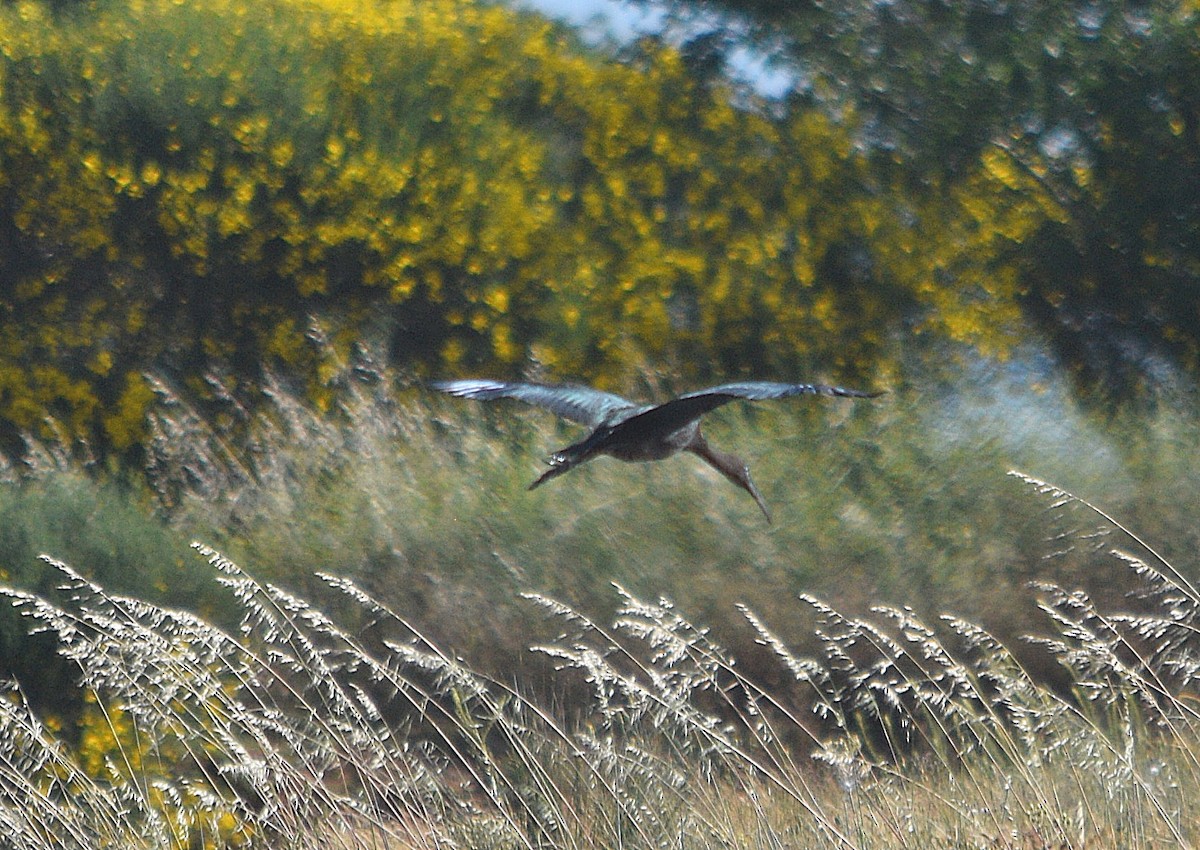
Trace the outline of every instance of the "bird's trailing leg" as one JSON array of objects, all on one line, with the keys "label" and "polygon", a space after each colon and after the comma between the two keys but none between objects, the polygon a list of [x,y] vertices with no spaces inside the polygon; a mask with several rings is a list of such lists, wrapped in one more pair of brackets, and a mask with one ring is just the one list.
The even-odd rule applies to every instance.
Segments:
[{"label": "bird's trailing leg", "polygon": [[748,467],[744,467],[744,479],[734,479],[736,483],[745,488],[755,500],[765,517],[768,524],[772,523],[771,514],[764,500],[760,494],[750,476]]},{"label": "bird's trailing leg", "polygon": [[770,511],[750,476],[748,465],[738,456],[715,449],[697,432],[695,439],[688,449],[703,459],[720,472],[729,480],[749,493],[755,500],[770,525],[772,521]]},{"label": "bird's trailing leg", "polygon": [[720,471],[731,481],[748,492],[753,497],[766,519],[768,524],[772,523],[770,511],[750,476],[748,467],[740,459],[733,455],[727,455],[737,466],[736,471],[732,471],[732,467],[723,468],[719,466],[715,467]]}]

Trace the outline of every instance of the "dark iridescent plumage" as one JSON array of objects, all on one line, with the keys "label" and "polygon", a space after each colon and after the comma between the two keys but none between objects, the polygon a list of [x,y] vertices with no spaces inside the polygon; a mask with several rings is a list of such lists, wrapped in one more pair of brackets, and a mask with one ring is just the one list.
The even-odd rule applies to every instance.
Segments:
[{"label": "dark iridescent plumage", "polygon": [[711,448],[699,430],[702,415],[734,400],[765,400],[807,394],[860,398],[876,397],[881,394],[825,385],[766,382],[744,382],[730,383],[687,393],[660,405],[638,404],[612,394],[579,385],[555,385],[471,379],[433,382],[432,387],[456,396],[480,400],[513,399],[544,408],[593,429],[586,438],[550,456],[550,468],[530,485],[530,490],[601,453],[627,461],[657,461],[683,450],[696,454],[753,496],[769,523],[770,515],[741,458]]}]

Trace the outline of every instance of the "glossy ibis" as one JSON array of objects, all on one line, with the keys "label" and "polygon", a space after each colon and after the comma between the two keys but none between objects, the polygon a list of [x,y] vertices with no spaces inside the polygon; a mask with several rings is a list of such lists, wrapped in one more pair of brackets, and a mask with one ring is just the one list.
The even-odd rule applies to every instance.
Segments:
[{"label": "glossy ibis", "polygon": [[772,516],[750,476],[748,466],[738,456],[717,450],[708,444],[700,430],[700,419],[708,412],[734,400],[763,400],[810,394],[868,399],[883,394],[817,384],[764,382],[744,382],[730,383],[686,393],[660,405],[639,404],[613,394],[578,385],[556,385],[471,379],[433,382],[431,387],[456,396],[480,400],[513,399],[543,408],[593,429],[586,438],[549,456],[549,468],[529,486],[530,490],[598,455],[609,455],[624,461],[655,461],[686,450],[699,456],[735,484],[750,493],[770,523]]}]

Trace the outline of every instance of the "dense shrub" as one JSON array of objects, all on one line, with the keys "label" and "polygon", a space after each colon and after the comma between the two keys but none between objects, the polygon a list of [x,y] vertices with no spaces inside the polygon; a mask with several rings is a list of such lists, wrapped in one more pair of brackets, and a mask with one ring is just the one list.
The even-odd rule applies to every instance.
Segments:
[{"label": "dense shrub", "polygon": [[264,362],[300,383],[311,400],[329,406],[328,368],[304,341],[312,315],[330,323],[332,350],[344,356],[357,337],[386,337],[394,359],[406,367],[506,371],[539,365],[557,374],[621,381],[649,360],[685,377],[744,371],[866,373],[890,354],[888,331],[901,316],[992,350],[1003,347],[1015,281],[993,258],[1053,210],[1031,181],[993,150],[963,185],[931,188],[927,198],[892,192],[870,178],[852,144],[852,114],[841,123],[799,106],[776,114],[718,82],[695,78],[677,52],[652,41],[633,46],[622,62],[584,47],[540,18],[465,0],[197,0],[139,0],[59,12],[30,1],[0,8],[0,290],[0,412],[12,452],[24,431],[90,440],[103,451],[138,446],[153,397],[143,373],[164,371],[200,395],[259,383]]}]

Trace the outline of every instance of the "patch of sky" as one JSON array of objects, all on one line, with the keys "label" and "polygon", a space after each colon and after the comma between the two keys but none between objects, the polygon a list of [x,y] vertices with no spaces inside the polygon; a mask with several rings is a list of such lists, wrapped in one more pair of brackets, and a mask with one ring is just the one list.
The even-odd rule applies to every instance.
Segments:
[{"label": "patch of sky", "polygon": [[797,74],[772,62],[771,57],[751,44],[734,21],[703,13],[683,15],[662,5],[624,2],[620,0],[512,0],[513,4],[575,27],[586,41],[593,44],[611,43],[626,44],[642,36],[651,35],[659,36],[672,43],[679,44],[716,29],[726,29],[735,41],[727,56],[727,71],[733,79],[749,86],[758,94],[767,98],[781,98],[797,85]]},{"label": "patch of sky", "polygon": [[1028,344],[1004,361],[964,354],[961,379],[946,393],[934,393],[922,399],[932,440],[948,446],[992,445],[999,448],[1012,464],[1032,473],[1052,474],[1042,466],[1074,464],[1095,474],[1117,479],[1123,475],[1121,456],[1112,434],[1081,409],[1058,362],[1042,348]]}]

